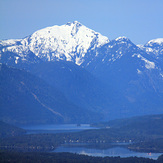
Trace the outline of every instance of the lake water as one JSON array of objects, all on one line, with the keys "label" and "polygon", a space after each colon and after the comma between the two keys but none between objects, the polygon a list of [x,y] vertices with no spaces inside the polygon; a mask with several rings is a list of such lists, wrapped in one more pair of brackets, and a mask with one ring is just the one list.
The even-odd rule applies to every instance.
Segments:
[{"label": "lake water", "polygon": [[96,129],[97,129],[99,128],[91,127],[90,124],[79,124],[81,125],[73,124],[61,124],[53,125],[55,124],[50,124],[48,125],[35,125],[21,126],[19,126],[27,131],[27,134],[32,134],[47,133],[60,133],[73,132],[77,132],[85,130]]},{"label": "lake water", "polygon": [[135,157],[133,156],[140,157],[149,158],[157,160],[156,159],[162,154],[160,153],[143,153],[132,151],[124,147],[117,147],[117,146],[107,149],[92,149],[88,148],[81,146],[83,147],[74,147],[70,145],[63,145],[59,147],[54,150],[53,152],[67,152],[81,154],[91,156],[107,157],[105,156],[115,157],[119,156],[123,158],[126,157]]}]

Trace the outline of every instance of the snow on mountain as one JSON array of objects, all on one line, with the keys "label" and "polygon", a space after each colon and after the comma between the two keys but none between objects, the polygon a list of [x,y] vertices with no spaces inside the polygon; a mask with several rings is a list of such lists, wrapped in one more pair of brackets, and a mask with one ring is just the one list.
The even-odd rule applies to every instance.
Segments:
[{"label": "snow on mountain", "polygon": [[21,40],[10,40],[2,41],[0,42],[1,46],[5,46],[2,50],[3,52],[7,51],[11,52],[16,53],[20,56],[24,55],[25,54],[29,51],[33,52],[34,54],[43,60],[48,61],[61,60],[72,61],[79,65],[84,61],[83,58],[89,49],[93,49],[102,45],[110,41],[109,40],[108,38],[86,27],[80,23],[76,21],[72,22],[74,23],[68,23],[64,25],[58,26],[57,25],[39,30],[33,33],[32,35]]},{"label": "snow on mountain", "polygon": [[151,61],[148,60],[141,55],[139,54],[133,54],[132,57],[138,56],[136,57],[139,58],[143,61],[144,61],[145,65],[146,68],[149,69],[154,69],[155,67],[155,63]]},{"label": "snow on mountain", "polygon": [[21,39],[8,39],[10,40],[6,40],[0,41],[0,45],[7,46],[12,46],[16,44],[16,42],[21,41]]},{"label": "snow on mountain", "polygon": [[145,45],[152,46],[154,44],[160,44],[158,45],[163,44],[163,38],[158,38],[156,39],[151,40]]},{"label": "snow on mountain", "polygon": [[[132,58],[136,58],[139,60],[141,67],[137,67],[136,70],[138,69],[142,71],[142,66],[146,69],[154,69],[159,67],[155,61],[155,57],[159,58],[162,53],[163,55],[163,39],[155,39],[150,41],[143,46],[137,46],[134,44],[127,38],[123,36],[110,41],[108,38],[90,29],[75,20],[73,23],[68,23],[64,25],[58,26],[57,25],[39,30],[35,32],[31,35],[23,39],[12,40],[8,40],[0,41],[0,52],[2,63],[7,63],[10,65],[16,64],[17,66],[22,63],[37,63],[41,61],[59,61],[61,60],[66,61],[70,61],[85,68],[95,69],[103,65],[109,65],[127,55]],[[142,52],[145,51],[145,53]]]},{"label": "snow on mountain", "polygon": [[128,40],[130,40],[128,38],[124,36],[121,36],[117,38],[116,37],[115,41],[121,41],[121,44],[123,41],[123,43]]},{"label": "snow on mountain", "polygon": [[97,49],[90,49],[86,55],[85,60],[85,62],[81,65],[84,67],[91,67],[92,63],[93,65],[94,63],[97,68],[98,64],[104,64],[108,65],[115,61],[119,59],[124,55],[124,51],[125,51],[130,48],[133,44],[129,39],[123,36],[124,37],[119,37],[114,40],[112,40],[104,45]]},{"label": "snow on mountain", "polygon": [[144,45],[138,45],[139,48],[145,51],[147,51],[145,52],[152,55],[156,58],[159,58],[160,55],[163,55],[163,38],[156,38],[158,39],[154,39],[149,41]]},{"label": "snow on mountain", "polygon": [[162,76],[163,72],[163,38],[156,38],[158,39],[154,39],[149,41],[144,45],[138,45],[139,48],[147,53],[148,55],[153,57],[159,66],[160,72],[161,70],[160,74],[163,79],[163,74]]},{"label": "snow on mountain", "polygon": [[[108,43],[104,45],[100,48],[95,50],[91,50],[89,55],[87,54],[89,57],[90,55],[92,59],[88,59],[88,63],[84,63],[84,67],[88,67],[88,68],[92,66],[101,67],[102,64],[108,65],[108,66],[121,59],[122,58],[126,57],[129,59],[133,59],[131,58],[136,57],[138,61],[136,62],[138,62],[141,69],[144,67],[146,69],[155,69],[156,67],[155,63],[150,56],[149,56],[141,50],[127,38],[123,36],[124,37],[119,37],[114,40],[112,40]],[[95,68],[90,68],[92,69],[96,68],[94,67]],[[138,66],[137,68],[139,68]]]}]

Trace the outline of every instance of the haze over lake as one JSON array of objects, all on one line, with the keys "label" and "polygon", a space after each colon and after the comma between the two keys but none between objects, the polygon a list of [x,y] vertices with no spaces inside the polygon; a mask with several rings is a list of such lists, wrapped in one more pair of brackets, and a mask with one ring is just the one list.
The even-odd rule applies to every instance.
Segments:
[{"label": "haze over lake", "polygon": [[48,125],[31,125],[19,126],[22,128],[26,130],[27,130],[27,134],[31,134],[46,133],[60,133],[73,132],[77,132],[85,130],[96,129],[98,128],[94,127],[91,127],[90,124],[60,124],[56,125],[54,124],[50,124]]}]

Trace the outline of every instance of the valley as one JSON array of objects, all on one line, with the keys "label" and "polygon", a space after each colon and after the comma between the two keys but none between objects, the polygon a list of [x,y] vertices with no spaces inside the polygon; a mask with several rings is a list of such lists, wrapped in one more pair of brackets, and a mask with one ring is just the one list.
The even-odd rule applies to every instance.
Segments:
[{"label": "valley", "polygon": [[[62,133],[46,133],[46,130],[44,130],[44,133],[30,134],[23,134],[21,133],[18,135],[5,136],[1,137],[1,141],[0,146],[2,151],[9,151],[14,154],[16,151],[21,153],[36,152],[53,152],[51,151],[69,152],[67,151],[74,153],[73,150],[77,151],[81,149],[84,151],[93,151],[92,156],[95,156],[95,152],[102,150],[107,152],[103,157],[109,156],[108,151],[114,149],[123,151],[131,150],[132,154],[130,156],[128,153],[127,157],[132,156],[137,153],[138,154],[134,156],[142,157],[155,158],[155,160],[163,153],[163,149],[162,122],[163,118],[162,115],[155,115],[151,116],[136,117],[128,119],[124,119],[116,121],[116,120],[108,122],[103,124],[106,125],[110,124],[110,128],[105,128],[100,124],[101,128],[88,130],[77,132],[69,132],[69,131]],[[150,122],[152,119],[153,123],[150,123],[150,127],[144,122]],[[127,122],[122,124],[121,121]],[[13,133],[12,130],[7,132]],[[125,153],[123,153],[122,157],[125,156]],[[9,124],[7,128],[11,128]],[[132,130],[130,129],[130,125],[132,126]],[[148,156],[147,153],[152,153]],[[6,125],[5,123],[0,126]],[[137,126],[142,126],[142,130],[140,127]],[[79,154],[83,154],[80,151]],[[0,131],[4,132],[3,130]],[[140,119],[140,121],[137,120]]]}]

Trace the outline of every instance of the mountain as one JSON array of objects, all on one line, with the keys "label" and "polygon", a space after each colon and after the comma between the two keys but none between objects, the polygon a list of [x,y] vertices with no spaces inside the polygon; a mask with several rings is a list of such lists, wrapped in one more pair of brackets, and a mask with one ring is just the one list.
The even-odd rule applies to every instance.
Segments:
[{"label": "mountain", "polygon": [[92,74],[81,67],[77,65],[72,62],[62,61],[56,61],[54,62],[46,62],[33,65],[30,69],[30,72],[46,81],[49,84],[54,87],[58,89],[64,94],[67,99],[73,103],[78,106],[82,106],[82,108],[86,108],[88,110],[95,111],[99,113],[102,112],[107,109],[111,99],[111,95],[106,91],[106,88],[104,84],[97,78],[92,75]]},{"label": "mountain", "polygon": [[[149,41],[144,45],[137,45],[148,54],[153,56],[159,63],[160,64],[162,69],[163,69],[163,38],[157,38],[159,39],[154,39]],[[162,75],[163,77],[163,74]]]},{"label": "mountain", "polygon": [[[160,71],[161,70],[160,66],[157,62],[157,61],[153,56],[149,55],[129,40],[128,38],[124,37],[120,37],[114,40],[113,40],[97,49],[98,50],[90,50],[87,55],[88,56],[84,63],[81,65],[90,71],[97,74],[100,77],[101,74],[98,72],[97,73],[95,72],[101,69],[103,70],[100,71],[105,71],[104,66],[107,67],[109,67],[115,64],[124,58],[133,59],[134,61],[135,62],[131,65],[131,64],[126,62],[126,66],[131,67],[129,66],[133,67],[132,65],[135,64],[134,70],[135,68],[136,70],[136,72],[139,73],[144,70],[151,70],[156,69]],[[120,67],[123,68],[123,67],[124,66]],[[128,69],[124,70],[127,71],[127,70]]]},{"label": "mountain", "polygon": [[145,50],[147,53],[152,55],[157,58],[162,55],[163,55],[163,49],[162,51],[163,47],[163,38],[156,38],[158,39],[154,39],[149,41],[144,45],[138,45],[141,49]]},{"label": "mountain", "polygon": [[112,89],[113,95],[115,98],[112,104],[108,109],[109,117],[118,117],[147,114],[158,113],[162,112],[163,103],[162,98],[163,100],[163,79],[161,74],[162,72],[160,65],[154,57],[148,54],[133,43],[129,39],[125,37],[120,37],[115,39],[95,50],[91,50],[87,53],[88,58],[82,65],[86,69],[94,75],[100,79]]},{"label": "mountain", "polygon": [[49,85],[57,88],[64,93],[65,97],[79,107],[82,107],[90,111],[100,112],[104,114],[105,118],[112,119],[123,117],[127,117],[135,115],[141,115],[158,113],[162,113],[163,103],[163,70],[162,39],[151,40],[146,45],[136,45],[129,39],[125,37],[119,37],[113,40],[110,40],[106,37],[86,27],[79,22],[75,21],[61,26],[54,26],[45,28],[37,31],[24,39],[14,40],[6,40],[0,41],[0,48],[1,62],[14,67],[25,69],[40,78],[46,81]]},{"label": "mountain", "polygon": [[[108,38],[86,27],[80,23],[76,21],[72,22],[74,23],[68,23],[64,25],[60,26],[54,26],[39,30],[35,32],[31,35],[30,36],[23,39],[15,40],[5,40],[0,42],[2,61],[2,63],[10,63],[19,65],[23,62],[33,62],[33,63],[37,62],[37,58],[39,58],[44,61],[58,61],[63,60],[68,61],[72,61],[78,65],[80,65],[84,61],[83,59],[89,48],[90,49],[94,49],[108,42],[109,42]],[[12,55],[12,59],[11,60],[10,56],[11,54]],[[8,58],[6,53],[7,54],[9,54]],[[35,56],[32,55],[34,54]]]},{"label": "mountain", "polygon": [[8,67],[5,65],[1,64],[0,67],[0,108],[0,116],[1,114],[0,120],[7,123],[12,124],[40,124],[47,123],[45,124],[54,123],[80,123],[93,121],[96,119],[100,118],[99,114],[84,109],[75,105],[68,101],[62,93],[39,78],[23,70],[19,70],[14,68]]}]

